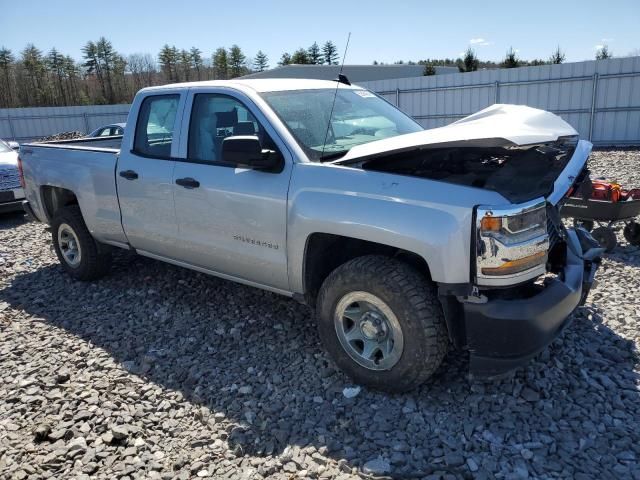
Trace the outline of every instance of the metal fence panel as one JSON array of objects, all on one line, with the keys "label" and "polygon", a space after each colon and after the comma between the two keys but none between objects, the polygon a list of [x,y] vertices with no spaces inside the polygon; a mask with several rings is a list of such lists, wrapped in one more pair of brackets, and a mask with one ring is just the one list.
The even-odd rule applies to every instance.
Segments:
[{"label": "metal fence panel", "polygon": [[559,115],[574,127],[583,138],[587,138],[600,145],[640,145],[640,56],[605,60],[512,69],[490,70],[434,76],[360,83],[364,87],[376,92],[414,118],[426,128],[443,126],[495,103],[507,103],[527,105],[551,111]]},{"label": "metal fence panel", "polygon": [[125,122],[131,105],[90,105],[88,106],[56,107],[43,107],[0,109],[0,138],[21,141],[27,141],[63,132],[76,131],[88,133],[104,124]]}]

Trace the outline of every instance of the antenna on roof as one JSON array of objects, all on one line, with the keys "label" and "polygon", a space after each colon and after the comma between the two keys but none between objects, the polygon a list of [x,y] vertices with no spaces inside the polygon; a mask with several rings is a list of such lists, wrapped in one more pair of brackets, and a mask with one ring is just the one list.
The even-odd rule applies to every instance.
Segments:
[{"label": "antenna on roof", "polygon": [[324,157],[324,153],[326,145],[328,134],[331,127],[331,123],[337,95],[339,86],[342,83],[347,85],[351,85],[349,81],[346,76],[342,74],[343,69],[345,60],[349,45],[350,40],[351,32],[349,32],[341,65],[338,76],[336,80],[336,88],[335,90],[331,109],[323,144],[322,153],[320,159],[321,162]]}]

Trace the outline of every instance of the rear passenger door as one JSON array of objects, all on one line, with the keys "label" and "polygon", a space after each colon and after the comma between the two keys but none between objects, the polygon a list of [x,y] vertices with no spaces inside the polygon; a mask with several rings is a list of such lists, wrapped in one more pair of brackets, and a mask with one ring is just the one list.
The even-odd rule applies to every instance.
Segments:
[{"label": "rear passenger door", "polygon": [[[230,89],[200,89],[190,89],[183,117],[182,159],[176,163],[173,177],[175,187],[175,205],[180,239],[177,246],[181,260],[212,271],[277,289],[289,290],[286,257],[287,195],[292,166],[291,154],[256,106],[243,94]],[[221,159],[222,142],[225,138],[240,135],[258,135],[263,147],[278,151],[284,156],[284,168],[278,174],[227,165]]]},{"label": "rear passenger door", "polygon": [[151,94],[143,98],[139,107],[133,139],[131,129],[127,129],[116,170],[116,177],[123,227],[130,245],[142,252],[165,257],[173,257],[178,227],[175,214],[173,197],[175,188],[173,181],[173,172],[175,165],[173,157],[177,153],[179,133],[175,131],[187,92]]}]

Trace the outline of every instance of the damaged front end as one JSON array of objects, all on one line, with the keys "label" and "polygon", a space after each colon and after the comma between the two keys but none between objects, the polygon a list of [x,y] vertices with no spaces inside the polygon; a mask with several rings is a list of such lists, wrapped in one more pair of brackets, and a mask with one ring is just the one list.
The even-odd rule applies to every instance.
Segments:
[{"label": "damaged front end", "polygon": [[578,141],[577,132],[560,118],[548,112],[520,106],[496,105],[448,126],[381,142],[377,149],[366,145],[340,162],[354,164],[362,169],[418,177],[440,182],[497,192],[505,199],[502,205],[475,205],[471,231],[470,280],[465,284],[439,284],[439,291],[450,336],[454,345],[470,351],[470,373],[482,377],[500,376],[527,361],[552,341],[570,321],[572,312],[583,303],[593,282],[602,251],[589,233],[581,229],[566,229],[559,218],[558,207],[570,189],[582,191],[581,184],[588,183],[587,160],[591,150],[590,142]]},{"label": "damaged front end", "polygon": [[534,356],[554,339],[571,321],[571,313],[584,302],[593,283],[603,250],[585,229],[566,229],[560,218],[558,207],[570,189],[585,190],[590,184],[586,163],[591,146],[588,142],[579,142],[571,157],[553,183],[553,188],[543,196],[523,204],[498,208],[477,205],[473,244],[474,294],[467,296],[458,296],[460,314],[458,339],[470,352],[470,372],[478,377],[493,377],[506,373]]},{"label": "damaged front end", "polygon": [[571,313],[584,302],[594,280],[595,273],[600,262],[601,249],[585,229],[565,230],[561,225],[552,227],[561,238],[550,248],[545,273],[516,287],[480,289],[476,295],[460,298],[460,311],[459,326],[464,332],[464,343],[470,354],[470,371],[474,376],[488,378],[502,375],[523,364],[552,342],[571,321]]},{"label": "damaged front end", "polygon": [[554,183],[568,164],[575,150],[577,143],[577,136],[566,136],[553,141],[540,144],[519,146],[501,138],[467,141],[458,141],[442,145],[427,145],[408,151],[388,153],[363,162],[360,167],[364,169],[417,177],[459,185],[495,191],[514,204],[522,203],[531,199],[548,195],[553,189]]}]

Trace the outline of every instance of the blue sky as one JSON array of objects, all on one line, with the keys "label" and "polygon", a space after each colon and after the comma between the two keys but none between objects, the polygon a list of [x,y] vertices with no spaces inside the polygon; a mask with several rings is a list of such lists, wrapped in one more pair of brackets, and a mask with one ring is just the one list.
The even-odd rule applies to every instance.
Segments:
[{"label": "blue sky", "polygon": [[180,48],[199,47],[207,56],[218,47],[238,43],[250,58],[261,48],[269,57],[271,66],[275,66],[282,53],[330,39],[336,43],[342,55],[348,31],[353,33],[346,63],[370,63],[374,60],[389,62],[405,59],[456,57],[471,44],[481,59],[500,60],[511,45],[523,59],[547,58],[558,44],[566,52],[568,62],[593,59],[596,47],[606,42],[615,55],[624,56],[640,48],[640,0],[581,1],[565,0],[508,1],[412,0],[401,2],[313,1],[269,1],[141,0],[78,1],[74,0],[1,0],[0,43],[18,53],[29,41],[46,52],[53,46],[79,60],[81,46],[89,40],[105,35],[120,53],[126,54],[142,52],[156,54],[165,42]]}]

